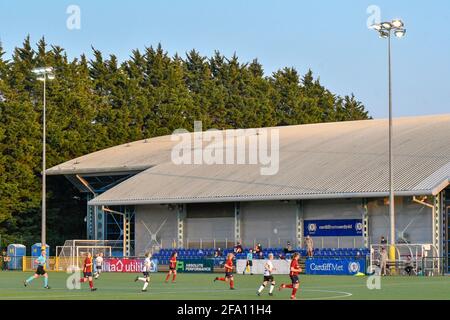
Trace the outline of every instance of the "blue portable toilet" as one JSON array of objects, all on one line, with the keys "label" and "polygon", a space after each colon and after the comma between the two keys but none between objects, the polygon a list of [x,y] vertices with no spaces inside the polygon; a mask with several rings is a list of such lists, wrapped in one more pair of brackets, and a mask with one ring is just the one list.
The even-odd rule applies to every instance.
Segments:
[{"label": "blue portable toilet", "polygon": [[8,266],[10,270],[22,270],[23,261],[23,257],[26,256],[26,248],[24,245],[20,244],[9,244],[7,248],[7,253],[8,257],[10,257],[9,265]]},{"label": "blue portable toilet", "polygon": [[[31,256],[34,257],[39,257],[41,255],[41,251],[42,245],[41,243],[36,243],[31,246]],[[49,257],[49,251],[50,247],[46,244],[46,256]]]}]

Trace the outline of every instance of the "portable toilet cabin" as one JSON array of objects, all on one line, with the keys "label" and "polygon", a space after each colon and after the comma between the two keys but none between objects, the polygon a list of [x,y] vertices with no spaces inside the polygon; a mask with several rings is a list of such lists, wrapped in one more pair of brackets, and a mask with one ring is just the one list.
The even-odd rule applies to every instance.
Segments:
[{"label": "portable toilet cabin", "polygon": [[[35,259],[39,257],[41,255],[42,245],[41,243],[36,243],[31,246],[31,252],[32,260],[31,265],[33,270],[34,269],[37,267],[35,263]],[[50,247],[46,244],[46,256],[47,260],[46,264],[46,268],[48,268],[49,264],[50,253],[49,251]]]},{"label": "portable toilet cabin", "polygon": [[[40,243],[36,243],[32,245],[31,250],[31,256],[34,257],[39,257],[41,254],[42,244]],[[49,257],[49,251],[50,247],[46,244],[46,256]]]},{"label": "portable toilet cabin", "polygon": [[10,259],[8,266],[9,270],[22,270],[23,261],[23,257],[26,256],[26,248],[24,245],[20,244],[9,244],[7,248],[7,254]]}]

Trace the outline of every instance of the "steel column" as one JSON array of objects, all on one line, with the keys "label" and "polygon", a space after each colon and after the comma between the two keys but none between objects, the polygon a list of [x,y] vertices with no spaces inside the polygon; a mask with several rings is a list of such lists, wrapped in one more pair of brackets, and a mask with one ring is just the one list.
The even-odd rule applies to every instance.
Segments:
[{"label": "steel column", "polygon": [[441,228],[441,224],[442,208],[443,208],[442,201],[442,194],[440,193],[433,197],[433,222],[432,226],[433,230],[433,236],[432,238],[433,244],[437,249],[438,252],[441,257],[442,255],[441,232],[442,232]]},{"label": "steel column", "polygon": [[296,212],[295,221],[296,232],[295,230],[296,238],[296,242],[297,248],[302,248],[303,246],[303,235],[304,215],[304,210],[303,201],[301,200],[297,200],[296,203]]},{"label": "steel column", "polygon": [[362,201],[363,215],[362,213],[363,233],[363,244],[365,248],[369,248],[370,244],[369,237],[369,223],[368,206],[368,202],[366,198],[363,198]]},{"label": "steel column", "polygon": [[[95,237],[95,230],[94,232],[95,226],[94,221],[95,217],[94,208],[93,206],[87,205],[86,210],[86,238],[89,240],[93,240]],[[94,197],[90,194],[87,194],[86,197],[87,203]]]},{"label": "steel column", "polygon": [[94,206],[94,239],[97,240],[105,240],[105,214],[103,211],[101,206]]},{"label": "steel column", "polygon": [[186,217],[186,204],[182,204],[177,206],[178,210],[177,211],[177,247],[179,248],[183,248],[184,246],[184,221]]},{"label": "steel column", "polygon": [[125,208],[125,213],[123,217],[123,236],[124,238],[123,251],[124,256],[129,257],[131,254],[131,217],[132,215],[129,209],[130,208]]},{"label": "steel column", "polygon": [[235,202],[234,209],[234,219],[235,239],[235,244],[236,244],[241,241],[241,223],[240,206],[240,202]]}]

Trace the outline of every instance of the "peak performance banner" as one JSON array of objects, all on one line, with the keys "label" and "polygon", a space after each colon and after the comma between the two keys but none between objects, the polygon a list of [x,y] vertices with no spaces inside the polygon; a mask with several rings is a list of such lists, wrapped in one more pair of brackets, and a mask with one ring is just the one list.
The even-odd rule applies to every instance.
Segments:
[{"label": "peak performance banner", "polygon": [[214,272],[214,260],[210,259],[182,259],[177,261],[177,263],[176,268],[177,272],[190,273],[210,273]]},{"label": "peak performance banner", "polygon": [[304,236],[319,237],[346,236],[362,236],[363,228],[362,219],[340,219],[336,220],[304,220]]}]

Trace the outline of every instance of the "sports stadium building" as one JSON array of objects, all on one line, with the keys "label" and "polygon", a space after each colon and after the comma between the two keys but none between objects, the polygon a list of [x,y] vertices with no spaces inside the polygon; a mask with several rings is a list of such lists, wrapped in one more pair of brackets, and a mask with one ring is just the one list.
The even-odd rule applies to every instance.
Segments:
[{"label": "sports stadium building", "polygon": [[[367,248],[371,243],[378,243],[381,236],[389,237],[388,186],[388,120],[365,120],[279,127],[279,169],[275,175],[261,175],[260,165],[244,164],[233,165],[213,164],[175,164],[171,157],[173,148],[178,142],[168,135],[124,144],[89,154],[63,163],[47,170],[47,175],[64,175],[88,197],[87,212],[88,239],[124,239],[127,255],[138,255],[153,247],[229,247],[239,240],[246,247],[259,242],[265,247],[282,247],[289,241],[303,247],[304,234],[312,234],[317,247]],[[449,255],[450,173],[450,114],[444,115],[399,118],[394,120],[394,174],[396,229],[396,242],[433,244],[442,258]],[[352,232],[326,233],[327,229],[345,228],[345,220],[356,222]],[[315,233],[319,227],[323,227],[322,233]]]}]

